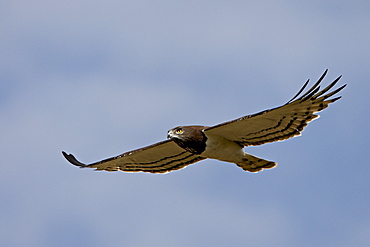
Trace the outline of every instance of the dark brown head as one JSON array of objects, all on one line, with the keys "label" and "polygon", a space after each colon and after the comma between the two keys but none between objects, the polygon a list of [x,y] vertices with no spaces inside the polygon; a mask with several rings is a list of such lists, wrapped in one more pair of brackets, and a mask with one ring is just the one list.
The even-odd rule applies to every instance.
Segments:
[{"label": "dark brown head", "polygon": [[202,126],[179,126],[168,131],[168,133],[167,138],[172,140],[176,142],[179,146],[185,149],[190,152],[197,154],[200,154],[205,150],[206,146],[206,142],[207,138],[202,131],[208,127]]}]

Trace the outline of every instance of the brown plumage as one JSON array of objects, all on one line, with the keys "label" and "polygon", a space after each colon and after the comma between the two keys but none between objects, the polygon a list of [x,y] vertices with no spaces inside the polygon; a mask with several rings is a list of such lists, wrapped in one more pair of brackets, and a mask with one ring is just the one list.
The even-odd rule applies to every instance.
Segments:
[{"label": "brown plumage", "polygon": [[210,127],[204,126],[179,126],[168,131],[168,140],[157,143],[146,147],[121,154],[117,156],[87,165],[80,162],[72,155],[62,152],[65,158],[71,163],[77,166],[94,168],[98,170],[136,172],[164,173],[179,169],[196,162],[208,158],[234,163],[246,171],[254,172],[275,167],[277,163],[256,157],[243,151],[243,147],[252,146],[283,140],[300,135],[309,122],[318,117],[315,113],[327,108],[329,104],[336,101],[342,97],[329,98],[343,89],[346,84],[331,92],[327,93],[339,80],[340,76],[320,92],[320,85],[328,70],[326,70],[316,83],[305,93],[301,95],[309,81],[307,81],[298,93],[292,99],[282,106],[243,117]]}]

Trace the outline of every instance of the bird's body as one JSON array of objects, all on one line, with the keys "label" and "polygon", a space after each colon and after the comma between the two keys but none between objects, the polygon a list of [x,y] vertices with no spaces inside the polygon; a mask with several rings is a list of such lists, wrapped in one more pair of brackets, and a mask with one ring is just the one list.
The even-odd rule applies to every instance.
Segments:
[{"label": "bird's body", "polygon": [[239,118],[234,120],[209,127],[203,126],[179,126],[168,131],[167,140],[139,149],[124,153],[120,155],[88,165],[79,162],[73,155],[63,152],[64,157],[71,163],[77,166],[94,168],[98,170],[117,171],[163,173],[173,171],[207,158],[234,163],[245,171],[256,172],[261,170],[275,167],[277,163],[259,158],[244,152],[243,148],[288,139],[292,137],[299,136],[308,123],[318,117],[315,113],[321,111],[340,98],[327,99],[343,89],[345,85],[329,93],[326,93],[339,81],[340,77],[320,91],[320,84],[327,72],[327,69],[315,85],[301,96],[300,95],[307,85],[308,80],[295,97],[282,106]]},{"label": "bird's body", "polygon": [[[243,145],[219,135],[210,133],[206,130],[211,127],[201,126],[180,126],[168,131],[168,138],[173,140],[182,147],[205,158],[215,159],[227,162],[234,163],[246,171],[254,172],[259,171],[265,168],[272,168],[278,165],[274,162],[268,161],[251,155],[243,151]],[[199,140],[199,142],[195,142],[190,140],[182,141],[184,136],[191,136],[192,139]],[[196,147],[202,147],[197,149]]]},{"label": "bird's body", "polygon": [[243,147],[236,143],[223,137],[219,136],[205,135],[207,136],[206,147],[205,151],[201,154],[201,155],[205,157],[219,160],[234,163],[238,163],[242,162],[245,157],[245,152],[243,151]]}]

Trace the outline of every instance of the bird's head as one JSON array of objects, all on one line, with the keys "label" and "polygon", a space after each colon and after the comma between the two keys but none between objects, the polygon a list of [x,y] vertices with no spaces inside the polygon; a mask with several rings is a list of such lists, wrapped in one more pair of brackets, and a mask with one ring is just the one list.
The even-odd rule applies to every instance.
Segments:
[{"label": "bird's head", "polygon": [[207,139],[203,132],[207,127],[203,126],[179,126],[168,131],[167,138],[172,140],[178,144],[181,147],[193,153],[199,154],[203,152],[205,149],[206,144],[205,143]]},{"label": "bird's head", "polygon": [[208,127],[202,126],[178,126],[168,131],[167,136],[168,139],[172,139],[189,140],[205,141],[205,137],[203,133],[203,131]]},{"label": "bird's head", "polygon": [[184,130],[184,127],[180,126],[182,127],[177,127],[172,129],[168,131],[167,136],[168,139],[175,139],[173,138],[181,139],[183,138],[185,134],[186,128]]}]

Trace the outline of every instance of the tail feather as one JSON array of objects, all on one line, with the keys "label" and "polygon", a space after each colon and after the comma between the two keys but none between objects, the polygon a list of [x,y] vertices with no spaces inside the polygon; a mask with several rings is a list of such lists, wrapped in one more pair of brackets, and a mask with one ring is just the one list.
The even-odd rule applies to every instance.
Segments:
[{"label": "tail feather", "polygon": [[236,163],[236,165],[242,168],[243,170],[251,172],[256,172],[260,171],[264,169],[269,169],[273,168],[277,166],[277,163],[272,161],[265,160],[255,156],[245,153],[245,157],[242,160],[244,161],[240,163]]}]

